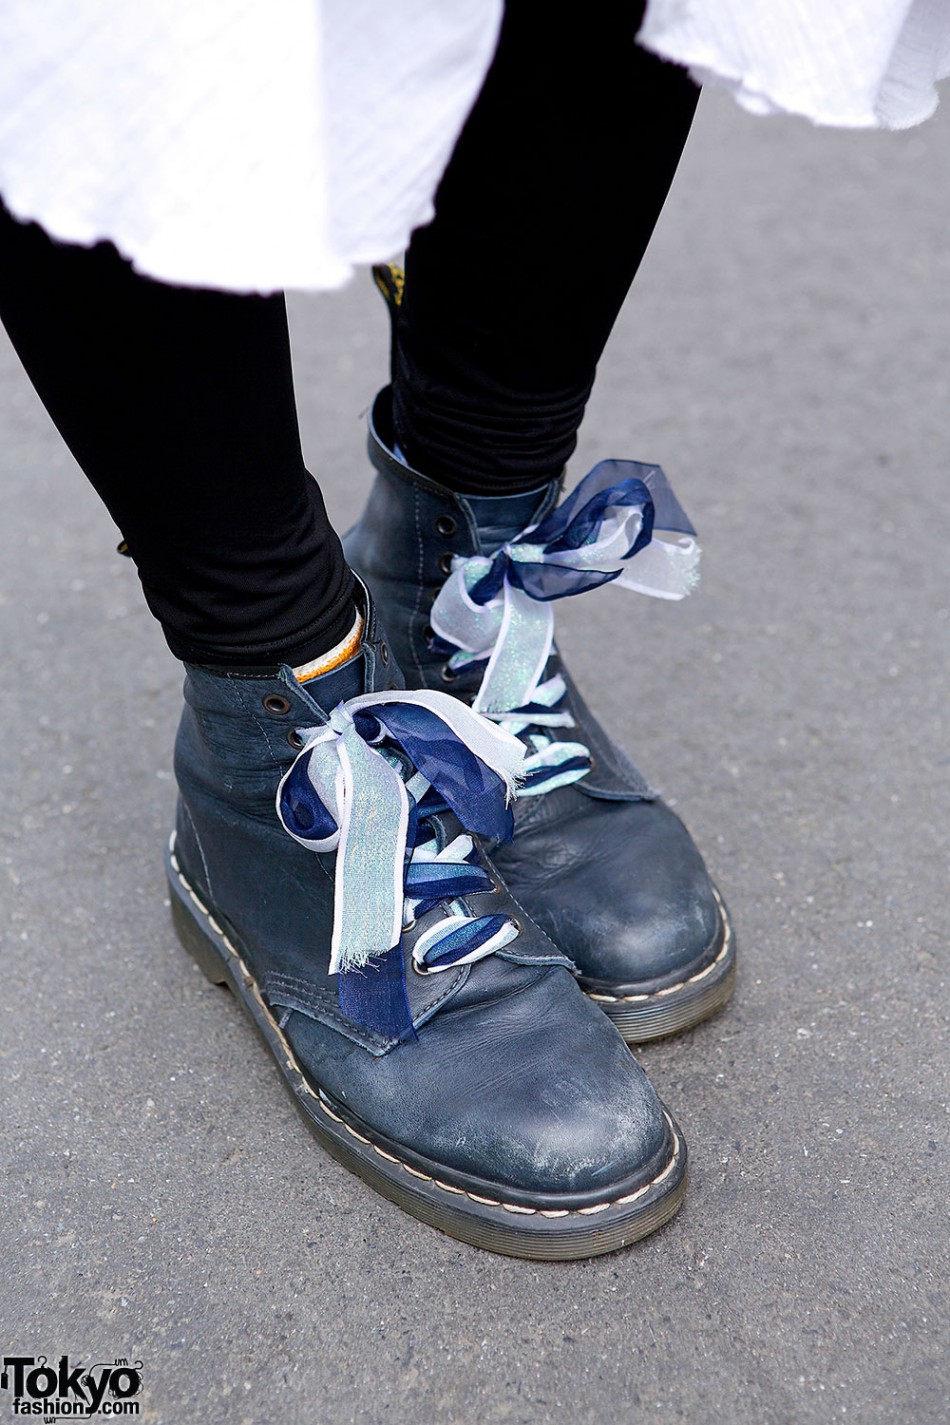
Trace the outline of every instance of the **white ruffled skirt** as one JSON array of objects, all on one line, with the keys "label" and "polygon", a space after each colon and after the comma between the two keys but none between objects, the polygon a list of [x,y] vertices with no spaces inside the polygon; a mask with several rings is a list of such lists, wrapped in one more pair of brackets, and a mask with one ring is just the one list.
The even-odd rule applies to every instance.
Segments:
[{"label": "white ruffled skirt", "polygon": [[936,82],[950,74],[950,3],[946,0],[650,0],[639,39],[648,49],[688,67],[699,81],[727,88],[742,107],[755,114],[784,113],[804,116],[819,124],[843,127],[909,128],[931,116],[938,105]]},{"label": "white ruffled skirt", "polygon": [[[434,189],[492,58],[503,0],[164,0],[148,7],[123,0],[4,0],[0,17],[0,191],[16,216],[38,220],[56,238],[86,244],[108,237],[146,274],[174,283],[247,291],[336,287],[357,264],[384,259],[404,248],[413,227],[431,218]],[[801,114],[826,125],[903,127],[924,120],[936,106],[935,82],[950,71],[949,0],[650,0],[639,39],[647,48],[687,66],[704,82],[726,85],[747,110]]]}]

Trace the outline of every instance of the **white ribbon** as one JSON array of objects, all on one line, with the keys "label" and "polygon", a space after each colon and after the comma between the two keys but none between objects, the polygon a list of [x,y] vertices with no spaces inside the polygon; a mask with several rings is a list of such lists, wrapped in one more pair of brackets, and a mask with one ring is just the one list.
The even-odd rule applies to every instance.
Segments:
[{"label": "white ribbon", "polygon": [[277,809],[280,816],[283,789],[297,762],[308,754],[307,773],[310,784],[336,824],[336,829],[322,839],[301,837],[280,819],[297,842],[319,853],[337,850],[335,911],[331,945],[330,974],[358,968],[398,944],[403,928],[405,855],[409,813],[409,795],[395,757],[366,743],[354,724],[354,714],[390,704],[415,704],[436,715],[460,742],[503,781],[507,802],[514,795],[526,751],[515,736],[491,723],[448,694],[424,690],[360,695],[336,707],[325,726],[297,729],[305,745],[277,789]]}]

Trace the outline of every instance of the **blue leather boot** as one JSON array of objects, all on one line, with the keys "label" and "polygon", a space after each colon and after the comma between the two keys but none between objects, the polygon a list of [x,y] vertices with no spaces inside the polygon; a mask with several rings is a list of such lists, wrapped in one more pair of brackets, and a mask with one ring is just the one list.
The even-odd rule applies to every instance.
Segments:
[{"label": "blue leather boot", "polygon": [[334,1156],[409,1213],[467,1242],[499,1252],[540,1259],[579,1258],[617,1249],[662,1225],[678,1208],[686,1186],[684,1140],[615,1029],[579,990],[567,961],[515,903],[483,848],[482,836],[503,845],[510,784],[524,751],[514,739],[446,694],[404,693],[391,650],[367,605],[361,652],[342,667],[301,687],[287,667],[246,675],[189,666],[176,755],[180,802],[167,860],[174,925],[209,979],[229,986],[255,1022],[310,1129]]},{"label": "blue leather boot", "polygon": [[378,475],[364,515],[343,541],[349,562],[372,590],[411,688],[446,688],[520,737],[528,753],[526,779],[515,808],[515,839],[491,851],[512,892],[534,920],[578,968],[580,984],[632,1043],[650,1040],[695,1024],[718,1010],[733,993],[736,951],[727,912],[686,829],[594,719],[560,660],[552,635],[551,600],[615,578],[629,558],[629,584],[667,597],[680,595],[688,583],[693,541],[651,541],[652,529],[691,530],[659,469],[626,462],[603,462],[558,509],[559,481],[530,494],[504,498],[462,497],[410,468],[393,453],[388,390],[373,405],[368,452]]}]

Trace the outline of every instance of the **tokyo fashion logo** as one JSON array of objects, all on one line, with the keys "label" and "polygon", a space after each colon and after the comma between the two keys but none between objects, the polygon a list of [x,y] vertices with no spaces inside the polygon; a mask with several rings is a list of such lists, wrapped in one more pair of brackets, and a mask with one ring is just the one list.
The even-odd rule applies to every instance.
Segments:
[{"label": "tokyo fashion logo", "polygon": [[13,1415],[42,1417],[49,1422],[68,1417],[85,1418],[95,1415],[128,1417],[140,1414],[140,1403],[136,1399],[142,1388],[142,1362],[116,1358],[111,1364],[99,1363],[86,1366],[72,1363],[68,1355],[61,1356],[56,1367],[42,1356],[4,1356],[0,1382],[0,1390],[10,1393]]}]

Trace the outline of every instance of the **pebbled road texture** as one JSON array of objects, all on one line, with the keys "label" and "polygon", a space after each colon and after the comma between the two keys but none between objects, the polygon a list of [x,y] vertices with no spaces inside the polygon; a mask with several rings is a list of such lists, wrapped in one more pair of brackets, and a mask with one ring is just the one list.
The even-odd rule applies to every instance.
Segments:
[{"label": "pebbled road texture", "polygon": [[[563,642],[592,701],[690,823],[732,907],[741,941],[741,982],[733,1008],[691,1034],[644,1050],[642,1060],[689,1135],[693,1168],[687,1207],[668,1229],[623,1254],[577,1265],[531,1265],[477,1253],[408,1219],[330,1161],[307,1136],[253,1032],[228,996],[207,986],[174,941],[166,911],[160,856],[174,797],[168,768],[181,679],[140,599],[133,567],[113,555],[116,533],[55,435],[6,344],[0,350],[1,580],[5,673],[2,752],[3,992],[0,1002],[2,1216],[0,1226],[0,1350],[86,1360],[141,1359],[143,1422],[313,1425],[689,1422],[693,1425],[942,1425],[950,1415],[948,1260],[948,919],[950,548],[947,471],[950,412],[950,110],[906,135],[827,133],[798,122],[753,120],[707,94],[673,196],[604,362],[573,473],[608,454],[661,461],[700,529],[706,553],[702,592],[678,607],[604,589],[563,610]],[[291,301],[307,457],[341,526],[356,514],[369,483],[358,416],[385,375],[385,316],[366,277],[339,295]]]}]

